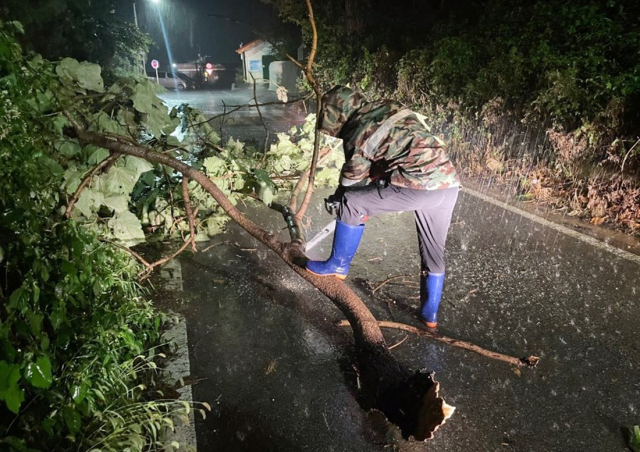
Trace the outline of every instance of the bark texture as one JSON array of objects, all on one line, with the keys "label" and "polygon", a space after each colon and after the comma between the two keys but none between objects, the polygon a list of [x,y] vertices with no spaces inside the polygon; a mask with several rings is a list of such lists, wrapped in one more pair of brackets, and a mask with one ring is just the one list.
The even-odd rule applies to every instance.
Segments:
[{"label": "bark texture", "polygon": [[399,426],[405,438],[412,436],[419,440],[430,438],[435,430],[452,414],[453,408],[448,406],[438,394],[438,384],[430,373],[412,371],[397,361],[390,353],[377,321],[357,295],[344,283],[336,278],[324,278],[305,271],[306,258],[302,244],[296,242],[284,243],[243,215],[205,174],[166,154],[162,154],[124,138],[92,132],[77,128],[69,133],[76,136],[83,142],[104,148],[114,153],[136,156],[151,162],[166,165],[180,172],[186,177],[197,182],[209,193],[231,218],[251,235],[277,254],[293,270],[328,297],[341,311],[352,326],[356,350],[356,359],[360,374],[361,386],[360,402],[365,409],[377,409],[383,412],[391,422]]}]

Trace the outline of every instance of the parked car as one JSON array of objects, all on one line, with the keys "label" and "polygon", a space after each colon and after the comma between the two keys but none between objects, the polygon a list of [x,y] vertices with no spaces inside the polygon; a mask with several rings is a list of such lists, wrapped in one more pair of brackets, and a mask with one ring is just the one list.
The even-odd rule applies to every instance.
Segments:
[{"label": "parked car", "polygon": [[175,74],[187,84],[187,89],[196,89],[197,87],[197,82],[191,77],[181,72],[176,72]]},{"label": "parked car", "polygon": [[172,89],[183,90],[187,89],[190,85],[190,83],[179,76],[174,74],[170,72],[158,71],[157,74],[157,80],[155,71],[147,71],[147,77],[149,80],[156,81],[161,85],[168,89]]}]

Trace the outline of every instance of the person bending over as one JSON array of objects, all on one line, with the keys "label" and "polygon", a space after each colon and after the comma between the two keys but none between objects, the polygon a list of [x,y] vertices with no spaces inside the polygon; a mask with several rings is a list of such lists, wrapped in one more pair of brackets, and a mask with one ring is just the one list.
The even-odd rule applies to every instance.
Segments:
[{"label": "person bending over", "polygon": [[347,87],[336,86],[322,97],[322,108],[318,115],[320,131],[342,140],[346,163],[342,167],[339,186],[328,201],[337,204],[337,218],[331,255],[327,261],[309,261],[306,266],[309,272],[322,276],[332,276],[345,279],[365,228],[364,223],[369,217],[388,212],[413,211],[417,228],[421,265],[420,281],[421,319],[429,328],[435,328],[445,275],[444,250],[447,235],[460,184],[459,176],[445,151],[443,142],[431,132],[420,115],[391,100],[369,102],[360,94]]}]

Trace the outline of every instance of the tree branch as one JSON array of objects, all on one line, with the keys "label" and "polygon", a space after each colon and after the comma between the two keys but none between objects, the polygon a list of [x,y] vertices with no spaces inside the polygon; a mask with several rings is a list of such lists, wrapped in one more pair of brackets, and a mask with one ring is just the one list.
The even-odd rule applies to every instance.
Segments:
[{"label": "tree branch", "polygon": [[139,280],[143,281],[148,278],[155,267],[162,265],[167,262],[174,259],[186,249],[190,244],[194,243],[192,239],[190,239],[185,241],[181,247],[173,254],[164,258],[158,260],[148,265],[144,271],[139,275]]},{"label": "tree branch", "polygon": [[80,195],[89,183],[93,177],[99,172],[111,166],[118,158],[121,155],[117,153],[113,153],[93,168],[83,179],[74,194],[70,201],[68,202],[67,207],[65,214],[66,218],[70,218],[75,205],[78,200]]},{"label": "tree branch", "polygon": [[[336,278],[317,276],[305,270],[306,258],[302,245],[295,243],[285,244],[243,215],[205,174],[179,160],[123,138],[117,138],[76,128],[74,133],[80,140],[112,151],[145,159],[150,162],[163,164],[176,170],[201,185],[233,220],[247,232],[277,254],[291,269],[314,286],[338,307],[352,326],[359,368],[362,379],[361,402],[365,409],[376,408],[384,412],[388,419],[400,427],[406,438],[411,435],[420,440],[432,437],[434,431],[450,416],[453,411],[438,394],[439,385],[430,373],[414,372],[395,360],[387,346],[377,321],[359,297],[343,282]],[[186,242],[173,257],[187,247],[190,242]]]},{"label": "tree branch", "polygon": [[189,179],[185,176],[182,180],[183,198],[185,206],[185,210],[188,218],[190,231],[190,241],[192,245],[192,251],[197,252],[196,244],[195,239],[196,236],[195,231],[194,218],[194,214],[191,207],[188,186]]},{"label": "tree branch", "polygon": [[[314,77],[312,69],[315,57],[317,52],[318,36],[311,0],[305,0],[307,7],[309,16],[309,20],[312,30],[312,46],[307,63],[305,74],[316,96],[316,110],[318,115],[322,110],[322,94],[319,86]],[[318,118],[316,116],[316,123],[313,155],[309,171],[307,190],[302,203],[296,214],[296,219],[300,222],[305,214],[314,190],[315,176],[317,167],[320,141],[319,126]]]},{"label": "tree branch", "polygon": [[[526,358],[517,358],[497,352],[490,351],[472,343],[452,338],[409,325],[396,322],[382,321],[378,321],[379,327],[397,329],[413,333],[422,337],[428,337],[437,341],[468,350],[489,358],[505,362],[517,367],[526,367],[533,368],[537,366],[539,358],[533,355]],[[350,326],[350,322],[346,320],[342,320],[337,325],[343,327]]]},{"label": "tree branch", "polygon": [[[293,211],[297,210],[297,201],[298,197],[304,188],[307,183],[309,179],[310,167],[300,176],[300,178],[292,191],[288,205],[289,209]],[[319,164],[330,155],[336,148],[325,148],[320,154],[318,161]]]}]

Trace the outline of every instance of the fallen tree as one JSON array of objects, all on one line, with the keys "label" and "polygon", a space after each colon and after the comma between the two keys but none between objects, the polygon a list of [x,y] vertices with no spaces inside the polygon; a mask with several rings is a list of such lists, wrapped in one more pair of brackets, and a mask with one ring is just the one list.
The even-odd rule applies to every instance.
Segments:
[{"label": "fallen tree", "polygon": [[[58,175],[64,174],[59,196],[65,216],[100,235],[112,238],[119,247],[144,240],[143,226],[151,232],[165,227],[168,235],[182,235],[184,243],[179,251],[194,245],[195,237],[205,222],[211,220],[207,230],[213,236],[223,217],[230,218],[276,254],[292,269],[335,303],[352,326],[355,344],[355,357],[361,385],[360,402],[364,409],[378,409],[400,428],[405,438],[426,439],[454,412],[438,394],[439,386],[432,373],[412,370],[395,359],[389,351],[377,321],[356,294],[345,283],[333,278],[322,278],[306,272],[300,221],[309,202],[314,184],[316,164],[321,159],[318,133],[314,135],[311,163],[294,189],[291,201],[282,211],[292,232],[292,242],[283,242],[244,216],[235,206],[234,196],[239,192],[252,194],[274,207],[271,175],[261,165],[266,162],[267,149],[256,159],[257,152],[243,160],[240,143],[231,141],[224,147],[202,114],[186,107],[175,109],[169,115],[149,81],[121,80],[105,90],[98,66],[65,59],[55,65],[38,58],[22,61],[32,80],[38,80],[38,85],[25,85],[24,94],[34,96],[29,104],[40,119],[43,142],[51,146],[43,151],[40,165]],[[299,209],[296,204],[306,182],[308,188]],[[312,64],[310,60],[304,68],[310,81]],[[134,205],[138,208],[142,223],[132,210]],[[196,217],[200,210],[203,219],[196,225]],[[181,140],[175,136],[176,130],[185,136]],[[145,263],[146,269],[153,268],[155,264]],[[322,93],[315,87],[316,97]],[[293,154],[300,150],[293,146]]]},{"label": "fallen tree", "polygon": [[417,441],[432,437],[433,433],[454,411],[438,394],[439,386],[432,373],[415,372],[398,362],[389,351],[377,321],[356,294],[343,282],[335,278],[324,278],[313,275],[304,269],[305,258],[303,244],[296,242],[285,243],[250,220],[239,211],[209,177],[187,164],[167,155],[138,144],[128,138],[87,131],[77,121],[73,128],[66,131],[67,135],[82,142],[106,149],[113,153],[132,156],[171,167],[202,186],[237,224],[283,259],[293,270],[328,297],[343,313],[353,327],[357,361],[361,383],[361,402],[363,407],[379,409],[395,424],[399,426],[405,437],[413,436]]}]

